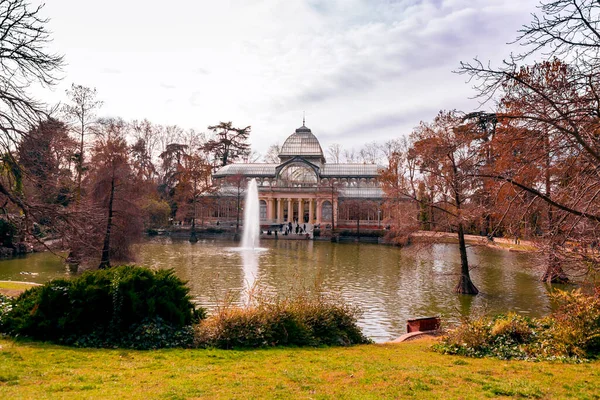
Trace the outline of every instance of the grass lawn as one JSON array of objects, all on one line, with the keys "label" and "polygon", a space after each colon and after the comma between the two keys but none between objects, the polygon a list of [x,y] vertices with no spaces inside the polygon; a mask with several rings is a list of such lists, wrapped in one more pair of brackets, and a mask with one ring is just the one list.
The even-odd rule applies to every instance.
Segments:
[{"label": "grass lawn", "polygon": [[0,294],[16,297],[17,296],[24,291],[38,284],[34,283],[23,282],[5,281],[0,281]]},{"label": "grass lawn", "polygon": [[196,398],[250,399],[254,398],[375,399],[395,398],[442,399],[497,398],[503,397],[600,399],[600,362],[575,365],[544,362],[501,361],[440,355],[429,350],[430,342],[411,342],[402,344],[370,345],[342,348],[245,350],[241,351],[206,350],[170,350],[148,351],[77,349],[46,344],[0,340],[0,399],[78,398],[125,399],[173,399]]}]

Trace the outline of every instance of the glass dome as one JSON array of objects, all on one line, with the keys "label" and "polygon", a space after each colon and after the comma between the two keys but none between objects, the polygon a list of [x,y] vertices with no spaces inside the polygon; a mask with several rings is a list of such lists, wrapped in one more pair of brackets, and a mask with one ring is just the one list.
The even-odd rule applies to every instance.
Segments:
[{"label": "glass dome", "polygon": [[283,145],[279,154],[280,157],[291,157],[295,156],[316,157],[324,159],[323,153],[319,141],[312,133],[310,129],[303,125],[303,126],[299,128],[291,135],[287,138]]}]

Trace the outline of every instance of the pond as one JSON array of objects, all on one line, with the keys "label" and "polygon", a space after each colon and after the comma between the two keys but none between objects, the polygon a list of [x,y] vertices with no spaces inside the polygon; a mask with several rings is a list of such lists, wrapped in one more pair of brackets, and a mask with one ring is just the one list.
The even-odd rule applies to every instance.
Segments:
[{"label": "pond", "polygon": [[[189,282],[192,296],[202,306],[213,309],[227,298],[238,304],[246,299],[248,286],[254,286],[256,290],[284,294],[303,288],[320,288],[360,307],[364,311],[360,324],[366,334],[377,342],[393,339],[406,332],[406,318],[441,315],[450,321],[456,321],[460,314],[487,312],[495,313],[513,311],[532,316],[547,315],[550,306],[546,286],[539,281],[540,272],[532,255],[487,248],[469,248],[469,259],[472,266],[472,279],[481,292],[478,296],[459,296],[452,292],[458,279],[459,255],[457,246],[450,244],[435,244],[426,248],[408,251],[397,248],[372,244],[352,243],[342,244],[296,240],[265,240],[261,242],[262,250],[249,255],[235,248],[236,243],[213,240],[203,240],[194,244],[181,240],[159,237],[137,245],[138,263],[153,268],[174,268],[178,276]],[[41,282],[68,274],[61,259],[49,253],[37,253],[26,257],[0,261],[0,280],[15,280]]]}]

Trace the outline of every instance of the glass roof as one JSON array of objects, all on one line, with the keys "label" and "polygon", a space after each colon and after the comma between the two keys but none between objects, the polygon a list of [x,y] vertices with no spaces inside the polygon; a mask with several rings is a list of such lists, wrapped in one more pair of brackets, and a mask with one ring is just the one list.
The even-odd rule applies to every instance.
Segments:
[{"label": "glass roof", "polygon": [[378,177],[378,170],[382,168],[378,165],[372,164],[324,164],[321,170],[321,177],[340,177],[344,176],[363,177]]},{"label": "glass roof", "polygon": [[[378,176],[378,171],[383,167],[373,164],[324,164],[320,170],[320,178],[343,177],[358,177],[373,178]],[[280,164],[253,163],[255,164],[231,164],[221,168],[214,175],[216,178],[239,175],[261,177],[274,177],[276,173],[276,167]]]},{"label": "glass roof", "polygon": [[323,153],[319,141],[312,133],[310,129],[303,125],[303,126],[299,128],[291,135],[287,138],[282,147],[279,156],[315,156],[323,158]]},{"label": "glass roof", "polygon": [[217,178],[221,177],[230,176],[240,175],[247,176],[265,176],[274,177],[276,168],[280,164],[253,163],[255,164],[231,164],[221,168],[216,172],[213,176]]},{"label": "glass roof", "polygon": [[344,198],[365,198],[374,199],[383,198],[384,194],[383,189],[378,187],[369,188],[351,187],[343,187],[338,190],[339,197]]}]

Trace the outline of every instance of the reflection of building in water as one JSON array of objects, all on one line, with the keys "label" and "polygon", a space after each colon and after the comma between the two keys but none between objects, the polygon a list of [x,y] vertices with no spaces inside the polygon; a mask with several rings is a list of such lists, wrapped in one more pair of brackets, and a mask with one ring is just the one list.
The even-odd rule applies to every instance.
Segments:
[{"label": "reflection of building in water", "polygon": [[336,164],[326,163],[320,143],[310,129],[303,125],[285,140],[279,154],[280,164],[257,163],[247,164],[232,164],[221,168],[212,177],[220,186],[219,194],[211,206],[205,208],[204,220],[217,219],[231,221],[236,219],[238,198],[243,200],[246,183],[254,177],[258,184],[260,204],[260,218],[262,224],[290,222],[297,220],[301,223],[330,223],[333,217],[336,225],[355,224],[358,219],[361,224],[376,226],[380,224],[383,193],[378,181],[378,166],[370,164]]}]

